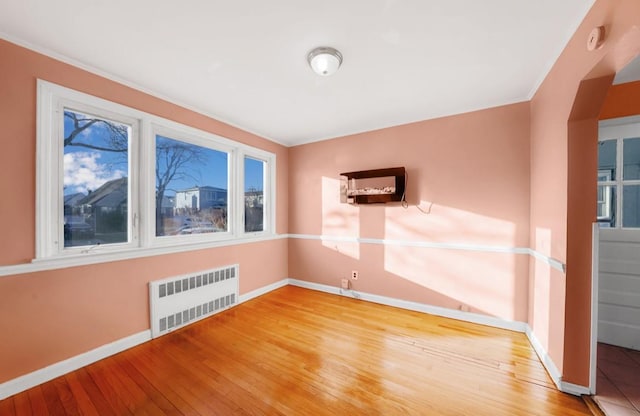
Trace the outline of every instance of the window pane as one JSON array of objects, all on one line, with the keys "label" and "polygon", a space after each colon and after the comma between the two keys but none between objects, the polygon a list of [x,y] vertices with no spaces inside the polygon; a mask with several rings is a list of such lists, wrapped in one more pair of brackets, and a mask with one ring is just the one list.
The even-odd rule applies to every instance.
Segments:
[{"label": "window pane", "polygon": [[616,204],[615,193],[616,189],[615,186],[610,186],[598,185],[597,202],[597,219],[601,227],[615,227],[615,220]]},{"label": "window pane", "polygon": [[265,162],[251,158],[245,157],[244,162],[244,183],[245,221],[245,232],[256,232],[264,230],[264,176]]},{"label": "window pane", "polygon": [[640,179],[640,138],[623,139],[623,161],[624,165],[623,170],[623,179],[625,180]]},{"label": "window pane", "polygon": [[[616,180],[616,150],[617,144],[616,140],[599,141],[598,152],[598,164],[599,180]],[[608,175],[608,179],[603,179],[607,177]]]},{"label": "window pane", "polygon": [[131,126],[65,108],[64,113],[63,191],[64,197],[64,247],[128,242],[128,199],[129,195],[128,178],[129,166],[128,157]]},{"label": "window pane", "polygon": [[625,185],[623,188],[623,211],[622,215],[623,221],[623,227],[628,228],[640,228],[640,185]]},{"label": "window pane", "polygon": [[221,232],[228,231],[227,221],[228,205],[227,193],[228,187],[228,153],[156,135],[156,236],[182,235]]}]

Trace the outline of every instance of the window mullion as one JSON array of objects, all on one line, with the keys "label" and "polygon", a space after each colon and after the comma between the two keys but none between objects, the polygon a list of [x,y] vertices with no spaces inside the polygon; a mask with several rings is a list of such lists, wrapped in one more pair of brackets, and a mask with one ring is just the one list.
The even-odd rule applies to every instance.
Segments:
[{"label": "window mullion", "polygon": [[[38,80],[38,90],[36,230],[36,258],[89,256],[97,253],[120,252],[141,248],[203,243],[268,234],[274,232],[275,155],[271,153],[92,96]],[[156,135],[159,131],[161,135],[176,133],[175,140],[203,153],[202,160],[220,168],[226,163],[226,184],[222,177],[224,169],[216,170],[211,184],[203,183],[197,185],[200,190],[199,199],[209,198],[207,209],[215,208],[197,218],[184,218],[185,222],[195,220],[200,221],[198,235],[174,235],[174,229],[158,238],[156,230]],[[252,184],[260,174],[254,169],[245,173],[245,156],[263,162],[261,189],[250,197],[258,198],[263,207],[263,226],[260,232],[245,232],[245,179]],[[169,179],[185,187],[186,178],[204,177],[206,170],[198,171],[189,165],[179,179]],[[209,215],[216,225],[224,223],[214,230],[223,232],[204,231]],[[65,148],[65,135],[74,138]],[[226,198],[226,207],[219,208],[222,198]]]},{"label": "window mullion", "polygon": [[151,123],[148,119],[144,119],[141,123],[140,132],[138,139],[139,157],[138,156],[139,163],[137,171],[139,176],[139,187],[138,191],[139,199],[139,203],[138,234],[140,239],[139,244],[142,248],[150,246],[155,230],[155,208],[153,203],[154,199],[155,181],[155,162],[154,164],[155,145]]},{"label": "window mullion", "polygon": [[234,192],[234,196],[233,200],[235,205],[233,211],[235,215],[234,228],[234,236],[239,237],[244,234],[245,210],[244,200],[245,196],[244,183],[245,179],[244,174],[244,163],[245,153],[243,150],[239,149],[234,152],[233,162],[234,170],[234,179],[233,183]]},{"label": "window mullion", "polygon": [[623,187],[622,189],[624,172],[623,169],[624,165],[623,156],[624,153],[623,148],[623,138],[617,138],[616,155],[616,167],[618,174],[616,177],[616,221],[615,228],[622,228],[623,220],[622,216],[623,214]]},{"label": "window mullion", "polygon": [[132,126],[132,136],[129,145],[130,148],[129,161],[129,208],[131,212],[129,213],[128,220],[130,223],[130,233],[131,243],[136,247],[141,245],[141,207],[142,203],[140,186],[142,173],[141,169],[142,165],[141,156],[142,158],[141,145],[142,126],[140,120]]}]

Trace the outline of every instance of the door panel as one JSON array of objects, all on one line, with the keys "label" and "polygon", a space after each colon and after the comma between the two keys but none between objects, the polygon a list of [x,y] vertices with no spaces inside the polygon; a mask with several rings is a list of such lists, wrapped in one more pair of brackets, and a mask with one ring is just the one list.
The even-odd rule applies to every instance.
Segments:
[{"label": "door panel", "polygon": [[614,345],[640,350],[640,230],[610,230],[600,229],[599,262],[599,296],[598,319],[598,341]]}]

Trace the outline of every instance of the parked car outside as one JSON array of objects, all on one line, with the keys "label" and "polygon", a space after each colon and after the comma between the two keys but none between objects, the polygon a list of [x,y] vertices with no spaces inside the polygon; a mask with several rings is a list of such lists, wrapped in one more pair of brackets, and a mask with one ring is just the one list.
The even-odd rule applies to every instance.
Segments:
[{"label": "parked car outside", "polygon": [[69,216],[65,217],[64,228],[64,236],[65,240],[80,239],[90,239],[94,237],[95,233],[93,227],[85,221],[83,217],[79,216]]}]

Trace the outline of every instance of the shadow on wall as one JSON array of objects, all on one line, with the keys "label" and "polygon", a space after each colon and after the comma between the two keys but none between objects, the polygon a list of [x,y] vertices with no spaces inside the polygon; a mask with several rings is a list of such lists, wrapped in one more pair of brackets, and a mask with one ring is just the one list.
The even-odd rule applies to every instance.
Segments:
[{"label": "shadow on wall", "polygon": [[[318,264],[316,270],[323,270],[324,276],[319,276],[323,283],[335,286],[352,270],[359,270],[363,278],[353,283],[354,289],[392,297],[451,308],[471,311],[510,320],[527,321],[528,256],[513,252],[516,241],[516,226],[514,222],[459,209],[421,201],[421,206],[431,209],[422,211],[413,206],[405,208],[399,205],[351,205],[340,203],[339,193],[340,183],[338,179],[323,176],[322,181],[322,236],[329,237],[321,242],[323,246],[334,253],[318,256],[324,264]],[[370,243],[360,244],[355,238],[375,239]],[[303,275],[316,277],[317,273],[309,274],[311,269]],[[306,255],[304,262],[315,261]]]}]

